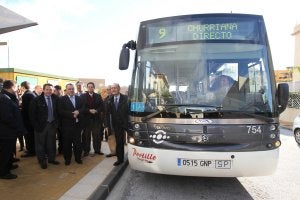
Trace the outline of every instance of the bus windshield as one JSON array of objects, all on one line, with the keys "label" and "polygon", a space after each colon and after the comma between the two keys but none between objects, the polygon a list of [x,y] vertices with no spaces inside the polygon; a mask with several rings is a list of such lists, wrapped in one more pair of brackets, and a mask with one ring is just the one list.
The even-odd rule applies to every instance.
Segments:
[{"label": "bus windshield", "polygon": [[264,26],[263,21],[231,16],[227,18],[213,18],[213,24],[210,17],[185,19],[183,23],[182,18],[148,21],[141,25],[138,45],[136,51],[136,58],[130,94],[131,110],[135,115],[142,116],[156,112],[161,108],[172,104],[172,108],[190,118],[212,110],[238,112],[243,112],[267,115],[273,112],[272,92],[270,76],[270,69],[274,69],[268,55],[269,47],[266,43]]}]

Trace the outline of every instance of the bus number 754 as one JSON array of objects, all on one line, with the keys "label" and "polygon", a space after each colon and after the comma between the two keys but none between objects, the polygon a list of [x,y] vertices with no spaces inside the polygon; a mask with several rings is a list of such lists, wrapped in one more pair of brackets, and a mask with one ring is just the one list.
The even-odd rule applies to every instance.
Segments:
[{"label": "bus number 754", "polygon": [[248,130],[248,134],[261,134],[262,133],[261,126],[247,126]]}]

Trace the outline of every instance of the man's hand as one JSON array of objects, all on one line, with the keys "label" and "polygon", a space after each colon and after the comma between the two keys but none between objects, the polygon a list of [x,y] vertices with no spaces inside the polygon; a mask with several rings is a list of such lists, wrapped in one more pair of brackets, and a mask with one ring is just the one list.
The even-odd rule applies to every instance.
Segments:
[{"label": "man's hand", "polygon": [[93,114],[97,113],[97,110],[93,109],[89,109],[89,111],[92,115]]},{"label": "man's hand", "polygon": [[73,111],[75,112],[71,112],[73,113],[73,117],[76,118],[77,118],[78,114],[79,116],[79,111],[77,110]]}]

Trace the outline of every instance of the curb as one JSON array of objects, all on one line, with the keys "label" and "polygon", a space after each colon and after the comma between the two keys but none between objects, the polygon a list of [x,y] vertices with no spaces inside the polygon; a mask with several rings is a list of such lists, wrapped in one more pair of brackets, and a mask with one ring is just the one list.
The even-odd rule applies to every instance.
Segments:
[{"label": "curb", "polygon": [[280,128],[287,129],[287,130],[291,130],[292,132],[293,128],[292,127],[284,126],[280,126]]},{"label": "curb", "polygon": [[[114,168],[107,176],[104,180],[89,197],[88,199],[91,200],[105,200],[108,196],[117,182],[124,172],[128,165],[128,159],[126,159],[123,164],[120,165]],[[127,155],[125,155],[124,158],[127,158]]]}]

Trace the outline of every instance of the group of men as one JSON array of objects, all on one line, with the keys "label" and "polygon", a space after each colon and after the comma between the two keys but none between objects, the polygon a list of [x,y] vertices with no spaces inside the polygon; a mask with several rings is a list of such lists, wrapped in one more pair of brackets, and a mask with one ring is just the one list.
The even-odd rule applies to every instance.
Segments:
[{"label": "group of men", "polygon": [[[60,164],[56,159],[56,138],[59,142],[58,151],[63,153],[65,165],[70,165],[74,153],[75,160],[78,164],[82,164],[82,157],[89,155],[91,148],[91,136],[93,139],[93,148],[95,154],[104,155],[101,151],[101,142],[103,139],[103,129],[107,133],[115,135],[116,143],[116,152],[105,156],[109,157],[117,155],[117,161],[113,164],[116,166],[124,162],[124,143],[128,120],[128,103],[127,96],[120,93],[120,88],[119,84],[115,83],[110,86],[110,94],[103,101],[102,96],[94,92],[95,86],[93,82],[87,83],[87,91],[82,93],[81,88],[82,82],[76,82],[77,90],[75,94],[75,89],[73,84],[67,84],[65,90],[65,96],[58,91],[62,88],[47,83],[43,85],[43,91],[38,97],[31,97],[31,93],[25,83],[20,85],[27,88],[22,97],[22,108],[20,112],[17,98],[15,94],[15,81],[7,80],[3,82],[3,88],[0,94],[0,178],[5,179],[12,179],[17,178],[17,175],[11,173],[13,158],[16,146],[16,139],[24,133],[27,152],[30,156],[36,155],[39,164],[42,169],[46,169],[49,163],[56,165]],[[23,105],[29,105],[27,111]]]}]

